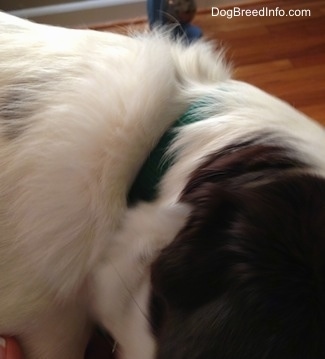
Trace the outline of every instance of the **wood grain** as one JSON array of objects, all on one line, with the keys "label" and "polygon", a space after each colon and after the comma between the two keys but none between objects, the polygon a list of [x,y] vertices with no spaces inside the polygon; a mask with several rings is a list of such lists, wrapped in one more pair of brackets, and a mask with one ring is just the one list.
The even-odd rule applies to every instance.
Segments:
[{"label": "wood grain", "polygon": [[217,17],[213,17],[207,12],[199,14],[195,19],[195,23],[201,26],[207,36],[219,40],[228,49],[227,55],[234,65],[236,78],[253,84],[287,101],[295,107],[325,125],[325,13],[323,0],[308,1],[290,0],[276,0],[245,5],[240,8],[259,9],[266,6],[271,9],[279,8],[287,10],[292,9],[310,9],[311,17],[244,17],[229,19]]}]

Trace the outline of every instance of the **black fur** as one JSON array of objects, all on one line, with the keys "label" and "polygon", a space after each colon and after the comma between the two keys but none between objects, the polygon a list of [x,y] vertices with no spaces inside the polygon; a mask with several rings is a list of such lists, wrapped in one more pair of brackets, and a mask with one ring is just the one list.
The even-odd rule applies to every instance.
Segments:
[{"label": "black fur", "polygon": [[30,81],[26,80],[18,83],[14,83],[10,86],[8,86],[8,90],[4,95],[0,96],[0,119],[1,131],[7,139],[12,140],[17,138],[31,125],[28,121],[28,119],[37,109],[36,105],[39,97],[39,92],[43,91],[44,86],[43,82],[31,80]]},{"label": "black fur", "polygon": [[198,169],[193,173],[180,199],[193,205],[193,211],[186,225],[173,242],[164,250],[152,267],[153,298],[152,303],[153,327],[158,340],[158,359],[325,359],[325,180],[314,176],[295,172],[307,166],[287,155],[281,148],[275,146],[249,145],[238,149],[213,155]]}]

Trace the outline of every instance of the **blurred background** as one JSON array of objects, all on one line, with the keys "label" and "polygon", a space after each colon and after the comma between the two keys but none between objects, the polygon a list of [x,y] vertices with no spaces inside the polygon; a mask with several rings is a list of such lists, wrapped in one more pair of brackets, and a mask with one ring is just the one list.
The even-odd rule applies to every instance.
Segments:
[{"label": "blurred background", "polygon": [[[18,16],[27,18],[39,22],[57,25],[72,26],[90,26],[115,21],[124,21],[131,18],[146,17],[147,0],[0,0],[0,9]],[[205,9],[214,6],[219,6],[236,5],[249,2],[249,0],[195,0],[198,9]]]}]

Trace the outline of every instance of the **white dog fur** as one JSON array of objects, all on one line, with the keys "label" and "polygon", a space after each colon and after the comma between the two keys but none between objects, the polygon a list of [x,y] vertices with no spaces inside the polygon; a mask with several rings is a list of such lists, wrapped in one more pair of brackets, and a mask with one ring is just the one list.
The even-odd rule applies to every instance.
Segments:
[{"label": "white dog fur", "polygon": [[[93,321],[103,325],[118,342],[120,357],[126,359],[154,359],[155,345],[147,320],[150,285],[149,267],[161,248],[170,243],[184,224],[190,209],[177,201],[189,175],[206,155],[239,138],[252,136],[262,128],[267,130],[280,129],[301,152],[301,156],[313,165],[314,172],[325,176],[325,135],[322,128],[284,103],[251,86],[230,79],[230,73],[220,51],[215,52],[213,44],[201,41],[187,47],[158,34],[130,37],[87,30],[73,30],[36,24],[1,13],[0,18],[0,305],[0,333],[16,336],[21,342],[28,359],[81,359]],[[127,194],[141,165],[162,135],[191,103],[203,96],[212,96],[219,99],[218,103],[206,109],[206,120],[186,126],[181,130],[171,151],[177,151],[177,160],[162,181],[158,201],[138,205],[135,209],[127,209]]]}]

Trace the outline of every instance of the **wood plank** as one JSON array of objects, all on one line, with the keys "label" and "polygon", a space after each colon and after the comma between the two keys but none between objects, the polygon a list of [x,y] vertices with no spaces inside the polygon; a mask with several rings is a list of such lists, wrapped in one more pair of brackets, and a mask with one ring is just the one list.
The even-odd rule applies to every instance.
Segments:
[{"label": "wood plank", "polygon": [[239,79],[242,78],[253,78],[257,76],[259,77],[266,75],[270,73],[279,72],[290,69],[293,67],[292,63],[287,59],[282,59],[280,60],[267,62],[241,66],[236,67],[234,73],[235,77]]}]

